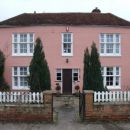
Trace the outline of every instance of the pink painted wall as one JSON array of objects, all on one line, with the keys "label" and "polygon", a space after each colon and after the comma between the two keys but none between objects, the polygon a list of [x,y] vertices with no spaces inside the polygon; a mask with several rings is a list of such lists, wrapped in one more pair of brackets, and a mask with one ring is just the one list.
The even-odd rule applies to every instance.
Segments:
[{"label": "pink painted wall", "polygon": [[[66,32],[66,26],[35,26],[31,27],[25,27],[5,28],[0,28],[0,48],[4,53],[6,57],[5,72],[5,77],[9,84],[12,85],[12,75],[11,71],[13,66],[28,66],[30,62],[31,58],[32,57],[20,57],[12,56],[12,33],[17,32],[34,32],[35,36],[35,38],[40,37],[43,43],[44,48],[46,57],[50,70],[51,74],[52,88],[54,88],[56,79],[56,68],[80,68],[80,86],[82,86],[83,70],[83,58],[84,50],[86,47],[90,47],[93,41],[96,42],[98,49],[99,47],[99,34],[102,33],[120,33],[121,35],[121,56],[119,57],[100,57],[102,65],[103,66],[120,66],[121,68],[121,88],[124,89],[128,88],[128,86],[130,90],[130,49],[130,28],[112,27],[108,27],[88,26],[73,26],[69,27],[69,32],[73,32],[73,56],[71,57],[64,57],[60,54],[62,54],[61,49],[61,34],[62,32]],[[69,63],[66,63],[65,60],[67,58],[69,59]]]}]

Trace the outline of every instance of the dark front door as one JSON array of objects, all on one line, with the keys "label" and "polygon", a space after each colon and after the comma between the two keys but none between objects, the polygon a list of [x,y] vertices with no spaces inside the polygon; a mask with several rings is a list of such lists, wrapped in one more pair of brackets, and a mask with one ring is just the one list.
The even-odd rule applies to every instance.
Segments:
[{"label": "dark front door", "polygon": [[63,69],[63,94],[72,94],[72,69]]}]

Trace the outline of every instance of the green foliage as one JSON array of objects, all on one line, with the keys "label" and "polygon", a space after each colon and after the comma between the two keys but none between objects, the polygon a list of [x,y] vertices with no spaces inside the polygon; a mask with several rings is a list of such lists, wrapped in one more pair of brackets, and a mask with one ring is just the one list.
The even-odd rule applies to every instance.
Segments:
[{"label": "green foliage", "polygon": [[42,42],[39,37],[38,39],[37,37],[36,42],[36,44],[34,50],[34,54],[30,64],[29,70],[30,72],[29,80],[30,90],[34,92],[40,92],[46,90],[50,90],[51,82],[50,77],[50,73],[47,62],[45,58],[45,55],[43,49]]},{"label": "green foliage", "polygon": [[105,90],[103,84],[103,78],[101,74],[101,64],[99,59],[99,55],[97,50],[96,45],[94,42],[91,47],[91,55],[89,54],[88,47],[85,51],[84,56],[84,70],[83,85],[83,89],[88,90],[100,91],[104,91]]},{"label": "green foliage", "polygon": [[90,56],[88,48],[86,48],[86,50],[84,52],[84,68],[83,81],[83,89],[86,90],[90,90],[90,85],[89,87],[90,83]]},{"label": "green foliage", "polygon": [[90,56],[91,64],[90,70],[91,72],[91,89],[95,91],[104,91],[103,80],[103,78],[101,72],[101,64],[99,58],[99,54],[97,50],[96,45],[94,42],[91,47],[91,58]]},{"label": "green foliage", "polygon": [[0,49],[0,91],[9,91],[10,89],[10,87],[7,83],[4,78],[4,69],[5,57],[2,51]]},{"label": "green foliage", "polygon": [[5,57],[2,51],[0,49],[0,77],[3,77],[4,69],[4,67]]}]

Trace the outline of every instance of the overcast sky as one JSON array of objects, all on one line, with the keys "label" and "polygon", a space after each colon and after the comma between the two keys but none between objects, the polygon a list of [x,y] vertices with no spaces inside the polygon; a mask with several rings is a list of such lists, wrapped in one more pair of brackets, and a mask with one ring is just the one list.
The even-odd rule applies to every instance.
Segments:
[{"label": "overcast sky", "polygon": [[130,21],[130,0],[0,0],[0,21],[7,19],[20,14],[25,13],[32,13],[35,11],[39,13],[48,12],[90,12],[96,7],[98,7],[101,11],[103,13],[107,13],[109,12],[114,14],[129,21]]}]

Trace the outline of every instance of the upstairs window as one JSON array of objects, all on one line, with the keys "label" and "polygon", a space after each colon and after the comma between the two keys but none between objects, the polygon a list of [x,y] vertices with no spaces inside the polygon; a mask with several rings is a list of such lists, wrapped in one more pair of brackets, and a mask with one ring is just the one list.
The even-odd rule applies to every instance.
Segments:
[{"label": "upstairs window", "polygon": [[72,56],[73,54],[73,44],[72,33],[63,33],[62,36],[62,56]]},{"label": "upstairs window", "polygon": [[109,34],[101,33],[100,36],[100,55],[103,56],[120,56],[121,54],[121,49],[120,38],[120,34]]},{"label": "upstairs window", "polygon": [[13,56],[32,56],[33,55],[34,45],[34,34],[32,33],[14,33],[12,37],[12,52]]}]

